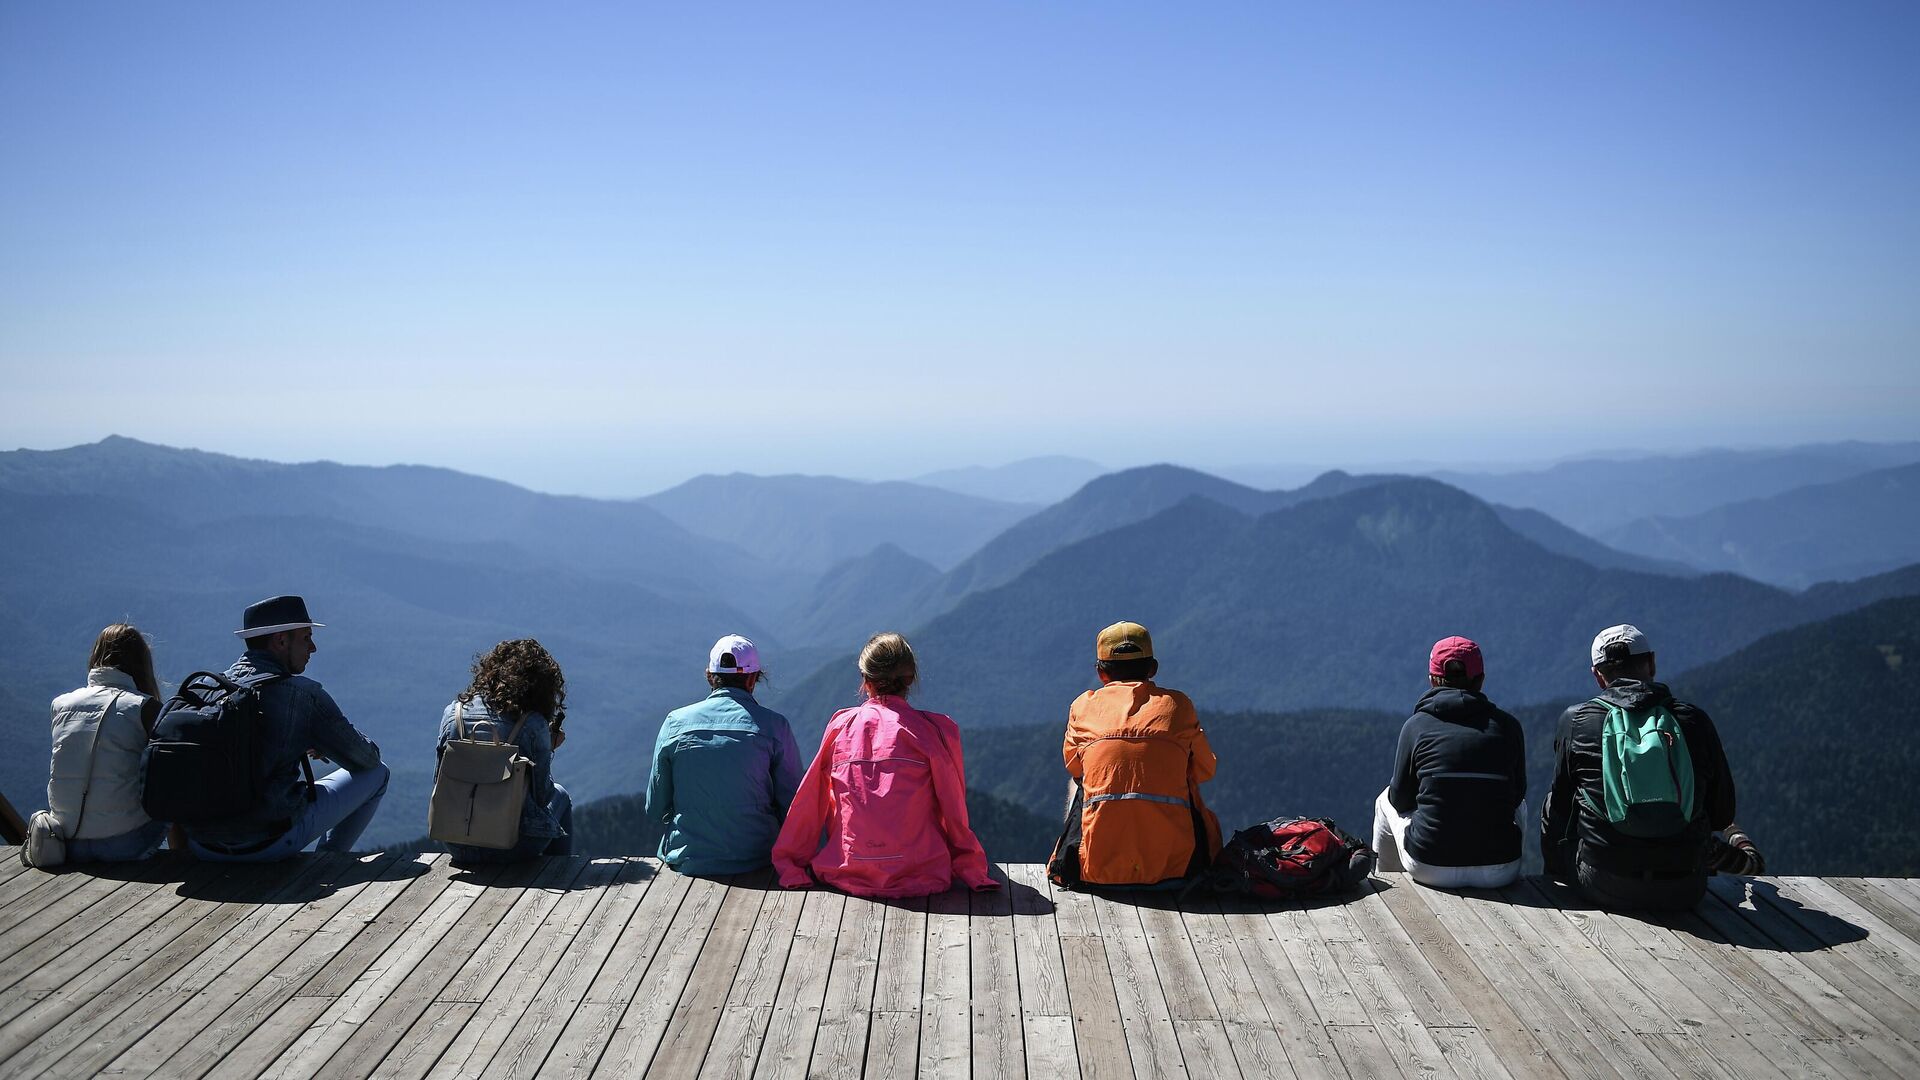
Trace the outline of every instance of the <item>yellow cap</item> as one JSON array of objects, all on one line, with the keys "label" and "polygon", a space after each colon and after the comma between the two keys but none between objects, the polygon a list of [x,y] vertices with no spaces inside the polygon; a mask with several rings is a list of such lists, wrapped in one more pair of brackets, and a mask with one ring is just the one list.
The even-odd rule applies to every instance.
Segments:
[{"label": "yellow cap", "polygon": [[1152,658],[1153,650],[1150,634],[1144,626],[1134,622],[1122,621],[1108,626],[1099,633],[1096,643],[1096,660],[1127,660]]}]

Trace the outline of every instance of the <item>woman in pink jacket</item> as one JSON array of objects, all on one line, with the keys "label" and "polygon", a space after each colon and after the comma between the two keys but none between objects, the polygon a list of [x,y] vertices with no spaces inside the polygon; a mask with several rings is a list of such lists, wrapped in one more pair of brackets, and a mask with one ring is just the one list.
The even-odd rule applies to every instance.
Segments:
[{"label": "woman in pink jacket", "polygon": [[863,897],[919,896],[946,891],[956,878],[978,891],[997,888],[981,845],[968,824],[965,777],[958,728],[948,716],[916,710],[904,698],[918,674],[910,644],[896,632],[871,637],[858,659],[866,703],[836,713],[826,729],[819,752],[803,778],[771,855],[782,887],[798,888],[820,883]]}]

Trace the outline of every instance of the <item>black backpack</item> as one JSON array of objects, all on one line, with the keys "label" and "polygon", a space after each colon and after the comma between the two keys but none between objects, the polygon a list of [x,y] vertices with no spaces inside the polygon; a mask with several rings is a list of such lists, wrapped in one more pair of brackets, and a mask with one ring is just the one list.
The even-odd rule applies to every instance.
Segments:
[{"label": "black backpack", "polygon": [[[221,673],[195,672],[183,682],[154,725],[142,757],[143,807],[150,818],[188,825],[206,824],[246,817],[264,802],[269,764],[263,760],[259,734],[264,718],[259,689],[282,675],[260,674],[237,681]],[[309,799],[314,798],[312,769],[303,753],[300,762],[307,778]]]}]

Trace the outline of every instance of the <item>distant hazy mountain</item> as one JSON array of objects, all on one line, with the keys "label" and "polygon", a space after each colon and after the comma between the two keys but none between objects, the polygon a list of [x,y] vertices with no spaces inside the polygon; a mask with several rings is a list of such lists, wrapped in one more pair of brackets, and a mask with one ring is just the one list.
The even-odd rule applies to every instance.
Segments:
[{"label": "distant hazy mountain", "polygon": [[1820,581],[1854,579],[1920,561],[1920,464],[1873,471],[1839,481],[1801,487],[1773,496],[1728,504],[1692,516],[1642,518],[1605,534],[1614,546],[1651,557],[1679,560],[1707,570],[1724,570],[1795,589]]},{"label": "distant hazy mountain", "polygon": [[1049,504],[1066,497],[1086,483],[1107,471],[1104,467],[1086,459],[1054,455],[1027,459],[996,467],[973,466],[939,471],[915,478],[914,482],[978,497],[1017,503]]},{"label": "distant hazy mountain", "polygon": [[952,566],[988,539],[1033,512],[1036,506],[979,498],[921,484],[902,482],[867,483],[831,477],[790,475],[766,477],[737,473],[701,476],[641,501],[689,532],[715,538],[778,567],[814,575],[887,542],[941,569]]},{"label": "distant hazy mountain", "polygon": [[924,590],[910,607],[905,623],[914,627],[946,611],[966,595],[1010,582],[1045,555],[1066,546],[1151,517],[1196,496],[1252,515],[1376,482],[1377,477],[1354,477],[1336,470],[1295,491],[1262,491],[1181,466],[1154,465],[1108,474],[1089,482],[1070,497],[1027,518],[996,537]]},{"label": "distant hazy mountain", "polygon": [[[1153,630],[1167,680],[1212,709],[1398,708],[1423,685],[1426,650],[1440,636],[1466,633],[1487,648],[1491,681],[1504,701],[1556,700],[1590,686],[1585,659],[1592,633],[1615,622],[1635,621],[1654,637],[1670,670],[1713,660],[1775,630],[1847,610],[1898,589],[1920,592],[1920,570],[1800,596],[1724,573],[1689,579],[1607,569],[1551,552],[1510,529],[1486,503],[1430,479],[1394,479],[1254,517],[1199,497],[1138,523],[1051,552],[1007,585],[973,594],[916,633],[929,708],[952,711],[973,727],[1015,724],[1053,715],[1092,681],[1091,641],[1098,628],[1119,618],[1141,620]],[[798,688],[796,712],[814,718],[849,702],[844,678]]]},{"label": "distant hazy mountain", "polygon": [[[117,436],[64,450],[0,452],[0,491],[29,495],[72,496],[94,501],[96,518],[101,507],[137,505],[185,527],[208,529],[214,521],[247,516],[286,516],[325,519],[439,541],[510,545],[521,559],[528,556],[680,596],[752,596],[778,587],[780,578],[742,550],[690,533],[642,503],[541,494],[494,480],[423,466],[352,467],[328,462],[284,464],[153,445]],[[729,576],[717,578],[717,567],[727,567]]]},{"label": "distant hazy mountain", "polygon": [[[1622,569],[1684,577],[1697,576],[1705,571],[1686,563],[1634,554],[1614,548],[1566,526],[1541,511],[1515,507],[1492,505],[1502,522],[1515,532],[1533,541],[1549,551],[1575,558],[1594,566],[1609,569]],[[1919,555],[1912,561],[1920,561]]]},{"label": "distant hazy mountain", "polygon": [[1767,497],[1807,485],[1832,482],[1875,470],[1920,462],[1920,442],[1878,444],[1847,442],[1753,451],[1711,450],[1691,454],[1622,459],[1615,458],[1574,460],[1541,470],[1507,473],[1439,471],[1432,476],[1492,502],[1541,510],[1575,529],[1597,537],[1641,517],[1693,515],[1730,502]]},{"label": "distant hazy mountain", "polygon": [[835,566],[822,576],[811,594],[784,621],[787,635],[795,641],[830,643],[836,653],[857,645],[876,632],[900,628],[900,621],[913,597],[941,575],[931,564],[911,556],[893,544],[882,544],[867,554]]}]

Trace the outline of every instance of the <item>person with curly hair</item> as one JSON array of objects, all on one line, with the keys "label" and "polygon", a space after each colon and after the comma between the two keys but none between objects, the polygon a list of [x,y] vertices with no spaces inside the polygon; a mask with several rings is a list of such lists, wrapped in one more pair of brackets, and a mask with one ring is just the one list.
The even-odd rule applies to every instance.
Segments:
[{"label": "person with curly hair", "polygon": [[504,640],[474,662],[471,684],[446,707],[440,725],[438,753],[454,738],[494,738],[513,741],[532,764],[527,793],[520,820],[518,844],[504,850],[449,844],[455,864],[517,861],[538,856],[571,854],[572,803],[569,793],[552,779],[553,752],[564,742],[565,678],[556,660],[536,639]]}]

